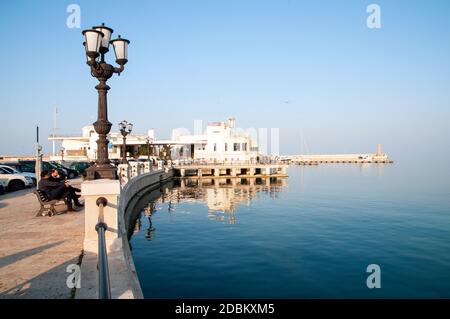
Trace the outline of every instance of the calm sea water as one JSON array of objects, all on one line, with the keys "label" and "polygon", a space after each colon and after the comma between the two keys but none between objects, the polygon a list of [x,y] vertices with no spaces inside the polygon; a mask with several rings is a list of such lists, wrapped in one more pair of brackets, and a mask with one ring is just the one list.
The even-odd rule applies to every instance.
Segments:
[{"label": "calm sea water", "polygon": [[[148,203],[148,207],[141,212],[135,232],[131,238],[132,252],[145,298],[411,298],[450,298],[450,184],[446,168],[429,171],[397,163],[392,165],[322,165],[315,167],[290,167],[288,180],[244,182],[234,184],[225,180],[219,185],[209,182],[200,185],[179,185],[167,190],[164,196]],[[366,281],[368,274],[365,270],[369,264],[378,264],[381,268],[381,289],[367,289]]]}]

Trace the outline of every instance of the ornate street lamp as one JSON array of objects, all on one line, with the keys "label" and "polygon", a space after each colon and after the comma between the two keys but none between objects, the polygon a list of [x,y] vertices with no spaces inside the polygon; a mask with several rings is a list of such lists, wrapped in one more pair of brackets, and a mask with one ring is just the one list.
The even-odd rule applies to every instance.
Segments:
[{"label": "ornate street lamp", "polygon": [[126,136],[131,133],[131,132],[133,128],[133,124],[129,123],[125,120],[120,123],[119,124],[119,128],[121,133],[123,137],[122,156],[121,164],[128,164],[126,153]]},{"label": "ornate street lamp", "polygon": [[150,143],[153,143],[153,138],[148,137],[146,138],[147,148],[147,159],[149,163],[149,168],[151,172],[152,170],[152,162],[150,158]]},{"label": "ornate street lamp", "polygon": [[[112,77],[114,73],[120,74],[124,70],[124,66],[127,62],[127,50],[129,41],[120,37],[111,41],[111,36],[114,31],[103,24],[100,26],[96,26],[91,29],[85,30],[82,33],[85,39],[83,45],[85,46],[87,62],[91,70],[91,75],[98,79],[99,83],[96,87],[99,96],[98,101],[98,116],[97,120],[94,124],[95,131],[99,135],[97,153],[97,159],[94,166],[87,170],[87,180],[100,179],[117,179],[117,169],[111,163],[108,156],[108,141],[107,136],[111,130],[112,124],[108,121],[107,100],[107,93],[110,88],[106,83],[108,79]],[[119,66],[118,68],[106,63],[105,60],[105,55],[109,50],[109,44],[112,44],[115,52],[116,62]]]},{"label": "ornate street lamp", "polygon": [[147,153],[147,159],[149,163],[150,161],[150,144],[152,141],[153,140],[149,137],[146,137]]}]

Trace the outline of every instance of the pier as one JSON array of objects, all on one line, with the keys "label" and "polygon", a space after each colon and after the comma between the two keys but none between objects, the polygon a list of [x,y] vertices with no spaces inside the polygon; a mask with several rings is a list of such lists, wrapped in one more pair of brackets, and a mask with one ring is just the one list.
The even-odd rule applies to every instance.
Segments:
[{"label": "pier", "polygon": [[337,163],[342,164],[350,163],[357,164],[389,164],[394,163],[387,154],[382,152],[381,146],[379,143],[377,146],[377,152],[373,154],[338,154],[316,155],[288,155],[280,156],[279,160],[287,164],[304,165],[335,164]]},{"label": "pier", "polygon": [[290,164],[299,165],[308,165],[310,166],[322,164],[390,164],[395,163],[390,159],[380,159],[366,158],[362,156],[358,155],[351,156],[341,155],[327,155],[329,156],[321,155],[315,155],[311,156],[300,156],[289,159],[283,161]]},{"label": "pier", "polygon": [[254,164],[250,163],[246,164],[224,163],[209,163],[205,164],[181,164],[173,166],[175,177],[188,178],[200,178],[198,179],[207,178],[207,179],[214,178],[253,178],[276,177],[287,177],[287,169],[288,165],[284,164]]}]

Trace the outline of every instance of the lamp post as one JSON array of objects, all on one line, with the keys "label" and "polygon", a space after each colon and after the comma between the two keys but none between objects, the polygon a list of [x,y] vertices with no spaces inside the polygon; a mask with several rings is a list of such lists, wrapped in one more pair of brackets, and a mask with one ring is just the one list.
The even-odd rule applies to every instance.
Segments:
[{"label": "lamp post", "polygon": [[[112,77],[114,73],[119,74],[124,71],[124,66],[127,62],[127,50],[129,41],[120,37],[111,41],[111,36],[114,31],[103,24],[100,26],[96,26],[91,29],[84,30],[82,33],[85,39],[84,44],[86,52],[87,60],[92,76],[98,79],[99,83],[96,87],[98,94],[98,114],[97,121],[93,124],[96,132],[99,136],[97,143],[97,158],[94,166],[87,170],[87,180],[100,179],[117,179],[117,169],[111,163],[108,156],[108,141],[107,136],[111,130],[112,124],[108,121],[107,100],[107,93],[110,88],[106,83],[108,79]],[[115,52],[116,62],[119,66],[118,68],[106,63],[105,60],[105,55],[109,50],[109,44],[112,44]]]},{"label": "lamp post", "polygon": [[147,152],[147,159],[150,163],[150,144],[152,141],[153,140],[149,137],[146,138]]},{"label": "lamp post", "polygon": [[153,142],[153,139],[149,137],[146,138],[147,148],[147,159],[149,163],[149,169],[151,173],[152,170],[152,163],[150,159],[150,143]]},{"label": "lamp post", "polygon": [[133,124],[129,123],[125,120],[120,123],[119,124],[119,128],[121,133],[123,137],[122,156],[121,164],[128,164],[126,153],[126,136],[131,133],[131,132],[133,128]]},{"label": "lamp post", "polygon": [[38,187],[39,182],[41,178],[42,166],[42,147],[39,143],[39,126],[37,126],[36,129],[36,159],[35,168],[36,184],[37,182],[36,187]]}]

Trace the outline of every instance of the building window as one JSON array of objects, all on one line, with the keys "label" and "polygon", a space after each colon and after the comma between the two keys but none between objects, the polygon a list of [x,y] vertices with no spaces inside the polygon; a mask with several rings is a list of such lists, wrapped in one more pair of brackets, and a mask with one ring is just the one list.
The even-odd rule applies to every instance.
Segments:
[{"label": "building window", "polygon": [[228,150],[228,143],[225,143],[225,152],[229,151]]},{"label": "building window", "polygon": [[242,149],[243,151],[247,151],[247,143],[242,143]]},{"label": "building window", "polygon": [[234,151],[240,151],[240,143],[234,143]]}]

